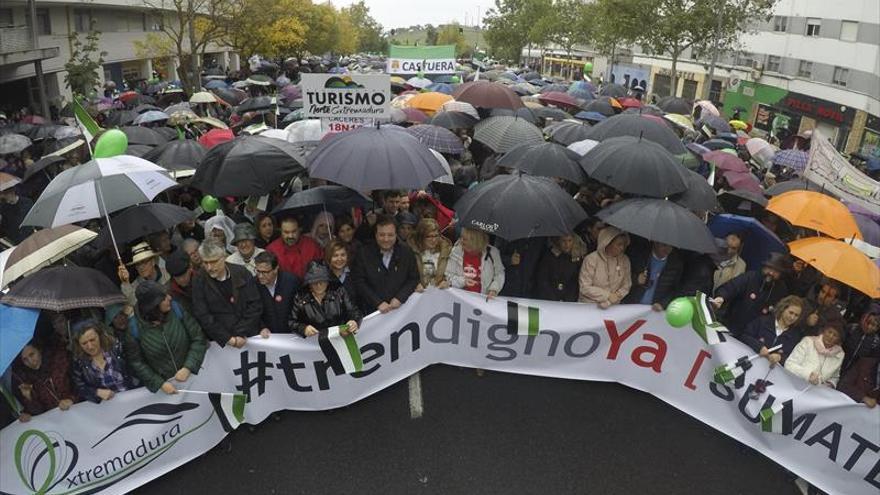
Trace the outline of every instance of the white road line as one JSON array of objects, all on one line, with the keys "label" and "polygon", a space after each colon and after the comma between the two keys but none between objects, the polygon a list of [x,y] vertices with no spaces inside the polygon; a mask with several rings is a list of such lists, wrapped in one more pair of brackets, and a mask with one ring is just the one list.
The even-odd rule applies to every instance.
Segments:
[{"label": "white road line", "polygon": [[417,419],[421,417],[423,413],[423,402],[420,375],[421,374],[417,373],[410,377],[408,382],[409,388],[409,400],[411,419]]}]

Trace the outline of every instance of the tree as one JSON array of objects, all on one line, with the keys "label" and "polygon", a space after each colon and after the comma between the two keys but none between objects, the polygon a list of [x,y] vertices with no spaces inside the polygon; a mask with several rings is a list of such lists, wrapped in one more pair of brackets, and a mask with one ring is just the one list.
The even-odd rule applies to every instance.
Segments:
[{"label": "tree", "polygon": [[534,27],[535,36],[542,41],[548,41],[562,48],[570,60],[575,45],[586,44],[591,40],[592,28],[592,19],[588,17],[587,5],[580,0],[556,0],[552,8],[547,10]]},{"label": "tree", "polygon": [[551,0],[495,0],[495,7],[488,10],[484,19],[485,39],[489,46],[491,54],[496,58],[509,60],[515,62],[520,61],[523,48],[530,44],[542,42],[542,34],[538,28],[538,23],[545,13],[553,8]]},{"label": "tree", "polygon": [[71,44],[71,57],[64,66],[66,72],[64,82],[75,96],[87,96],[94,92],[99,87],[104,58],[107,54],[106,50],[101,52],[98,47],[101,33],[95,29],[96,20],[92,18],[89,30],[84,41],[79,39],[79,33],[73,31],[68,38]]},{"label": "tree", "polygon": [[357,32],[358,44],[357,51],[371,53],[386,53],[388,49],[388,41],[383,35],[383,27],[370,14],[369,9],[364,0],[359,0],[343,10],[348,16],[353,27]]},{"label": "tree", "polygon": [[437,36],[437,45],[455,45],[456,57],[462,57],[469,56],[472,52],[472,47],[469,46],[465,38],[462,29],[463,29],[458,23],[448,24],[449,25],[442,26]]},{"label": "tree", "polygon": [[611,71],[613,67],[618,47],[632,45],[643,28],[639,26],[640,18],[632,18],[618,14],[628,0],[598,0],[586,6],[586,17],[591,20],[591,45],[600,53],[608,57],[609,63],[606,78],[610,80]]},{"label": "tree", "polygon": [[437,45],[438,33],[437,29],[433,25],[429,24],[425,28],[426,36],[425,44],[430,46]]},{"label": "tree", "polygon": [[308,32],[308,28],[297,18],[293,16],[285,16],[277,19],[267,26],[263,26],[256,34],[264,40],[264,46],[261,54],[267,57],[272,57],[281,58],[295,54],[301,53],[306,44],[306,36]]}]

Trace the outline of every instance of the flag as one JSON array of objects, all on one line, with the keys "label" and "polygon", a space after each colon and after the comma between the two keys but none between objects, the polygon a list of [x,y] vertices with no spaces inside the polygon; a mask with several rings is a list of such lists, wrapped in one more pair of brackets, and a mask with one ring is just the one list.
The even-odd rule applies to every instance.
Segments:
[{"label": "flag", "polygon": [[539,329],[539,308],[522,305],[508,300],[508,320],[507,326],[509,335],[521,335],[534,336],[538,335]]},{"label": "flag", "polygon": [[245,395],[236,393],[216,393],[212,392],[207,394],[211,402],[225,432],[230,432],[236,429],[244,420],[244,409],[247,398]]},{"label": "flag", "polygon": [[692,326],[697,333],[707,344],[712,345],[718,344],[726,341],[724,334],[728,333],[728,329],[722,324],[715,320],[708,303],[708,297],[703,292],[697,292],[696,296],[692,298],[694,304],[695,310]]},{"label": "flag", "polygon": [[480,69],[481,68],[477,67],[477,72],[476,70],[475,76],[473,80],[474,81],[479,81],[480,79]]},{"label": "flag", "polygon": [[95,121],[82,106],[78,100],[75,97],[72,104],[74,115],[78,125],[86,139],[87,143],[90,143],[94,137],[101,129]]},{"label": "flag", "polygon": [[784,402],[774,404],[769,408],[761,410],[760,415],[762,431],[767,432],[785,435],[790,435],[793,430],[793,402],[791,399]]},{"label": "flag", "polygon": [[731,382],[743,374],[752,367],[751,359],[747,356],[743,356],[737,360],[729,363],[724,364],[715,368],[714,373],[714,381],[719,384],[723,384]]},{"label": "flag", "polygon": [[353,333],[343,337],[339,331],[347,329],[347,324],[327,328],[326,333],[321,332],[319,336],[319,344],[327,359],[335,371],[339,372],[343,371],[348,374],[356,372],[362,371],[363,367],[363,361],[358,344]]}]

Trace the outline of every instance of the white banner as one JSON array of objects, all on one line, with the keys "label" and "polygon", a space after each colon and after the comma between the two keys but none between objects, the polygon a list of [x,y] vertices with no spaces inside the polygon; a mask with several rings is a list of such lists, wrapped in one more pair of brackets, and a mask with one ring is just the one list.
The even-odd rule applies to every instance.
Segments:
[{"label": "white banner", "polygon": [[390,114],[390,76],[386,74],[301,74],[301,84],[303,100],[303,112],[306,118],[333,118],[344,117],[375,118],[388,118]]},{"label": "white banner", "polygon": [[[364,371],[351,375],[334,372],[315,340],[286,335],[250,339],[245,349],[210,347],[202,369],[184,387],[215,392],[244,392],[251,397],[245,409],[246,422],[257,424],[277,409],[322,410],[346,406],[385,388],[436,362],[532,375],[585,380],[614,381],[651,394],[758,451],[830,494],[875,494],[880,486],[880,414],[828,387],[811,387],[779,366],[770,372],[763,358],[730,385],[713,384],[713,368],[754,352],[734,340],[709,347],[690,328],[674,329],[665,322],[663,315],[640,305],[618,306],[604,312],[591,305],[522,300],[520,307],[500,298],[487,303],[483,297],[459,291],[434,289],[414,296],[402,308],[387,315],[366,318],[357,336]],[[53,410],[24,423],[15,423],[0,431],[0,487],[3,493],[124,493],[182,465],[216,445],[225,434],[215,408],[205,396],[193,394],[170,396],[141,389],[120,394],[104,404],[81,403],[64,412]],[[791,434],[762,432],[758,410],[792,400]],[[526,316],[530,324],[518,327],[539,330],[536,336],[510,335],[507,328]],[[765,376],[770,383],[756,401],[748,398],[754,381]]]},{"label": "white banner", "polygon": [[808,180],[822,187],[844,201],[855,203],[871,211],[880,211],[880,184],[863,173],[850,164],[818,130],[814,129],[812,134],[809,160],[803,175]]},{"label": "white banner", "polygon": [[454,74],[456,71],[456,62],[455,58],[443,59],[415,59],[389,58],[387,62],[387,72],[391,74],[415,74],[419,73],[426,74]]}]

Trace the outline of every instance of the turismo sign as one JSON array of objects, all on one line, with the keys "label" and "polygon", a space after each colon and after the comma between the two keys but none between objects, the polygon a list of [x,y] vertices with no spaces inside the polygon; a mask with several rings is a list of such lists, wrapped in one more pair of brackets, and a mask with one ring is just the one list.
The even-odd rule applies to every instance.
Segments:
[{"label": "turismo sign", "polygon": [[301,81],[303,100],[303,110],[306,118],[336,118],[340,117],[375,118],[388,118],[390,106],[390,76],[386,74],[301,74]]},{"label": "turismo sign", "polygon": [[455,45],[442,45],[440,46],[417,47],[401,46],[391,46],[387,63],[387,72],[391,74],[454,74],[456,69]]}]

